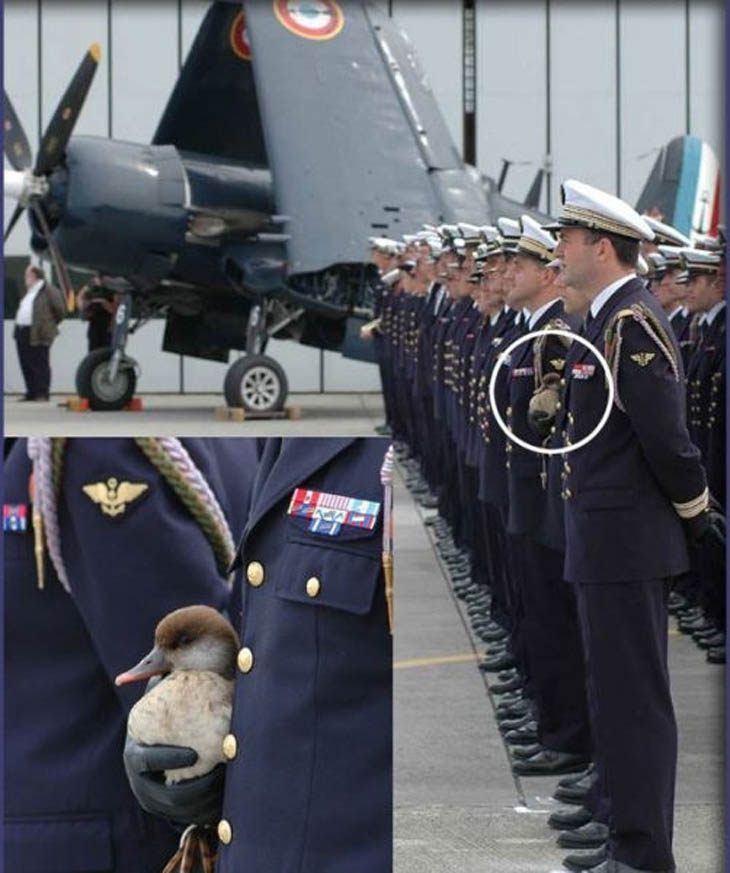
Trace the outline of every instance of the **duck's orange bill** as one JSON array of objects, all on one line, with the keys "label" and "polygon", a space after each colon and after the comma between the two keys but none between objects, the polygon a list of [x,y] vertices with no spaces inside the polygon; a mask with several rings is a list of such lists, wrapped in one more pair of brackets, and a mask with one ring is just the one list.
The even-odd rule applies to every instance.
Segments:
[{"label": "duck's orange bill", "polygon": [[155,646],[139,663],[129,670],[119,675],[115,678],[115,685],[119,686],[125,684],[137,681],[146,680],[154,676],[161,675],[170,672],[172,666],[167,660],[162,652]]}]

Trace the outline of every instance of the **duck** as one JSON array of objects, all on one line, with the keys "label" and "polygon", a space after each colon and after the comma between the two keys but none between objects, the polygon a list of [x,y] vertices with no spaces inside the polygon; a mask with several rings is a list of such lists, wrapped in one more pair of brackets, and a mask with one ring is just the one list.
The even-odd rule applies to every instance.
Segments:
[{"label": "duck", "polygon": [[165,744],[190,747],[196,751],[198,758],[194,765],[165,771],[165,783],[169,785],[204,775],[226,760],[223,753],[223,739],[230,729],[236,660],[239,644],[238,636],[226,618],[213,608],[203,605],[193,605],[174,610],[161,619],[155,629],[154,648],[133,667],[115,677],[115,684],[119,686],[159,676],[163,677],[131,708],[127,723],[128,733],[136,742],[147,745]]}]

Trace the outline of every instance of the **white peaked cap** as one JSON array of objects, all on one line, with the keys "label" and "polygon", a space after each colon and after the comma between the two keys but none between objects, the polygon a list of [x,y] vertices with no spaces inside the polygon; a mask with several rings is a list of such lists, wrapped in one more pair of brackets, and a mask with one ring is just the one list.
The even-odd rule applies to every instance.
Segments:
[{"label": "white peaked cap", "polygon": [[530,255],[548,263],[553,259],[553,252],[557,244],[555,237],[547,231],[534,219],[526,214],[521,216],[522,233],[518,242],[518,253]]},{"label": "white peaked cap", "polygon": [[591,229],[600,230],[633,239],[654,241],[654,232],[646,221],[634,209],[621,199],[585,183],[571,179],[565,181],[561,187],[562,203],[562,211],[556,222],[543,227],[547,230],[553,231],[568,226],[583,226]]}]

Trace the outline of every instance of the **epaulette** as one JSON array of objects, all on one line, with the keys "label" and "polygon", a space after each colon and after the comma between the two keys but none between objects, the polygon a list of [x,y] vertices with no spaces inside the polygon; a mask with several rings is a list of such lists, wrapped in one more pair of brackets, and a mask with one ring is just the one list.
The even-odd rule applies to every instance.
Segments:
[{"label": "epaulette", "polygon": [[[542,387],[544,371],[544,353],[549,337],[547,334],[543,334],[534,341],[533,350],[533,362],[535,391]],[[565,321],[559,317],[555,317],[545,324],[542,330],[560,330],[572,332],[571,326]],[[567,350],[573,341],[559,334],[557,338]],[[557,361],[562,360],[564,366],[564,359],[554,359],[549,362],[556,369],[563,369],[558,365]]]},{"label": "epaulette", "polygon": [[614,314],[608,324],[604,335],[606,360],[613,376],[615,392],[615,403],[621,411],[626,411],[619,397],[618,378],[621,348],[623,337],[623,327],[627,320],[631,319],[640,325],[666,358],[677,382],[680,382],[680,370],[678,361],[674,353],[674,347],[666,331],[654,312],[642,302],[636,302],[628,308],[619,310]]}]

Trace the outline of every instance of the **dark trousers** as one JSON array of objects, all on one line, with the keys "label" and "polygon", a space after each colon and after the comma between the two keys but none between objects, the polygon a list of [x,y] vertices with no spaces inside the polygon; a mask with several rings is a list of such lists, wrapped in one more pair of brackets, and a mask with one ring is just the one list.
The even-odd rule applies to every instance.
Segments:
[{"label": "dark trousers", "polygon": [[551,750],[590,755],[592,749],[582,646],[574,590],[563,578],[563,553],[545,547],[527,536],[510,535],[516,560],[520,561],[521,598],[524,609],[523,625],[525,645],[532,678],[538,717],[539,733],[542,744]]},{"label": "dark trousers", "polygon": [[603,584],[577,584],[575,588],[589,684],[589,708],[599,777],[609,802],[609,856],[638,869],[650,871],[674,870],[672,847],[674,795],[677,754],[677,731],[670,691],[667,663],[667,580]]},{"label": "dark trousers", "polygon": [[16,326],[14,332],[21,369],[26,386],[26,395],[29,399],[49,396],[51,375],[49,357],[50,346],[41,345],[30,345],[30,334],[31,328],[27,326]]}]

